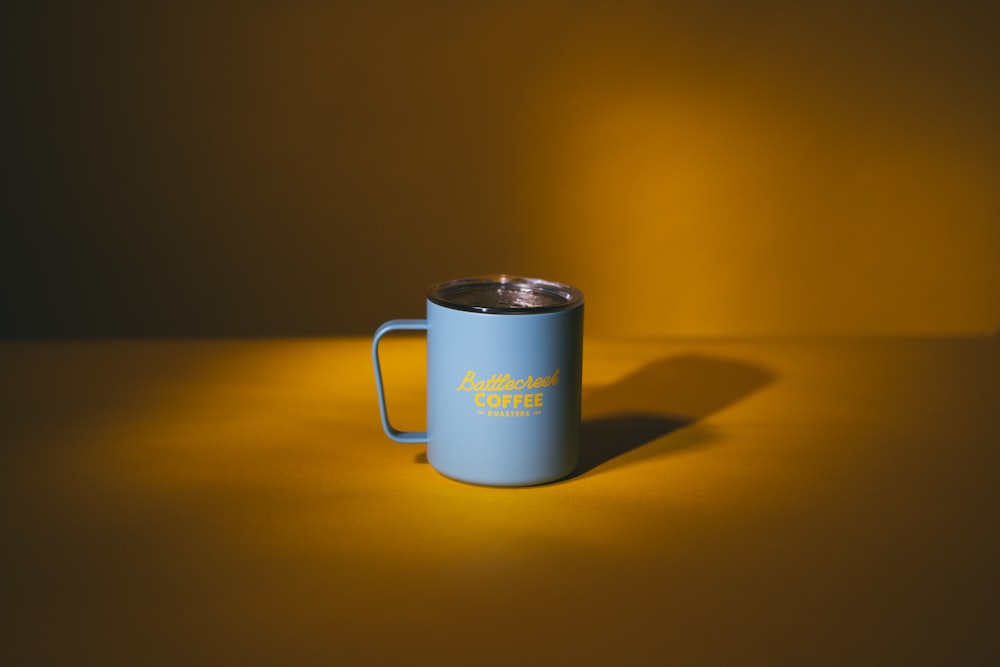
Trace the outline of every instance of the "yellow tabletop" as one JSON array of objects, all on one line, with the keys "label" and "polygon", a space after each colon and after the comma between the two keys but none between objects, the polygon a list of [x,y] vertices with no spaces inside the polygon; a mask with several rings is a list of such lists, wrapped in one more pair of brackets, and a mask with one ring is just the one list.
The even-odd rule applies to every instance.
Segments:
[{"label": "yellow tabletop", "polygon": [[[998,664],[1000,657],[1000,339],[910,339],[586,341],[582,465],[569,479],[536,488],[502,489],[468,486],[439,476],[426,462],[423,447],[390,442],[381,431],[366,338],[304,340],[222,341],[33,342],[0,344],[0,469],[3,663],[9,665],[721,665]],[[383,344],[390,413],[398,428],[423,429],[423,341],[400,336]]]}]

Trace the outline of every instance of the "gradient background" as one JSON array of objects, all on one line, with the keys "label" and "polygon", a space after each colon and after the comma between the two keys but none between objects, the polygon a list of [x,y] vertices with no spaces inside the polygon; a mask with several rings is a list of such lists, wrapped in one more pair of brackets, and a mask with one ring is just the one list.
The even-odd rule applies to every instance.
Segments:
[{"label": "gradient background", "polygon": [[369,334],[385,318],[421,315],[425,286],[439,280],[502,270],[570,282],[587,292],[590,335],[995,334],[1000,326],[1000,38],[996,10],[983,2],[709,2],[330,3],[326,2],[34,3],[0,8],[2,195],[0,199],[0,338]]}]

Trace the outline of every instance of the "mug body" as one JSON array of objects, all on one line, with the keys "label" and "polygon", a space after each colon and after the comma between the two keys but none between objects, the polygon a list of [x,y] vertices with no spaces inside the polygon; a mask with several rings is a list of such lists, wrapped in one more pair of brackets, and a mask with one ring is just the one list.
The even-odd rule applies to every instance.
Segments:
[{"label": "mug body", "polygon": [[[472,279],[436,285],[428,294],[427,309],[427,456],[431,465],[443,475],[470,483],[499,486],[533,485],[555,480],[570,474],[577,462],[581,407],[583,312],[582,293],[562,285],[537,281],[522,287],[526,294],[543,289],[563,290],[559,298],[517,304],[465,295],[474,291]],[[506,281],[505,276],[477,280]]]}]

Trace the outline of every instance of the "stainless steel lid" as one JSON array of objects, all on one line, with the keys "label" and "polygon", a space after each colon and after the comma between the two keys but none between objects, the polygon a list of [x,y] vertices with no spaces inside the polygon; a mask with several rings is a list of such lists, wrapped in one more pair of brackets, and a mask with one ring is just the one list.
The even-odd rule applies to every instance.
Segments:
[{"label": "stainless steel lid", "polygon": [[448,281],[436,284],[428,290],[427,298],[438,305],[466,311],[503,314],[529,314],[558,311],[577,307],[583,303],[583,293],[576,288],[563,284],[539,279],[498,274]]}]

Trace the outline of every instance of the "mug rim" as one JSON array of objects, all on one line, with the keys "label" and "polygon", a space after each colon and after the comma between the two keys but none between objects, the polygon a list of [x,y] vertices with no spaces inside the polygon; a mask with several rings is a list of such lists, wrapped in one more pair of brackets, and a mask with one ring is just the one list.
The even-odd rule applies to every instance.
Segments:
[{"label": "mug rim", "polygon": [[[526,315],[565,311],[581,306],[584,300],[583,291],[566,284],[542,279],[504,274],[489,274],[475,277],[444,281],[431,286],[427,292],[427,299],[434,304],[451,309],[486,314],[507,314]],[[507,289],[529,292],[543,292],[549,296],[559,299],[562,303],[539,306],[524,305],[508,306],[491,306],[462,303],[448,299],[448,295],[475,288],[487,287],[493,285],[503,286]]]}]

